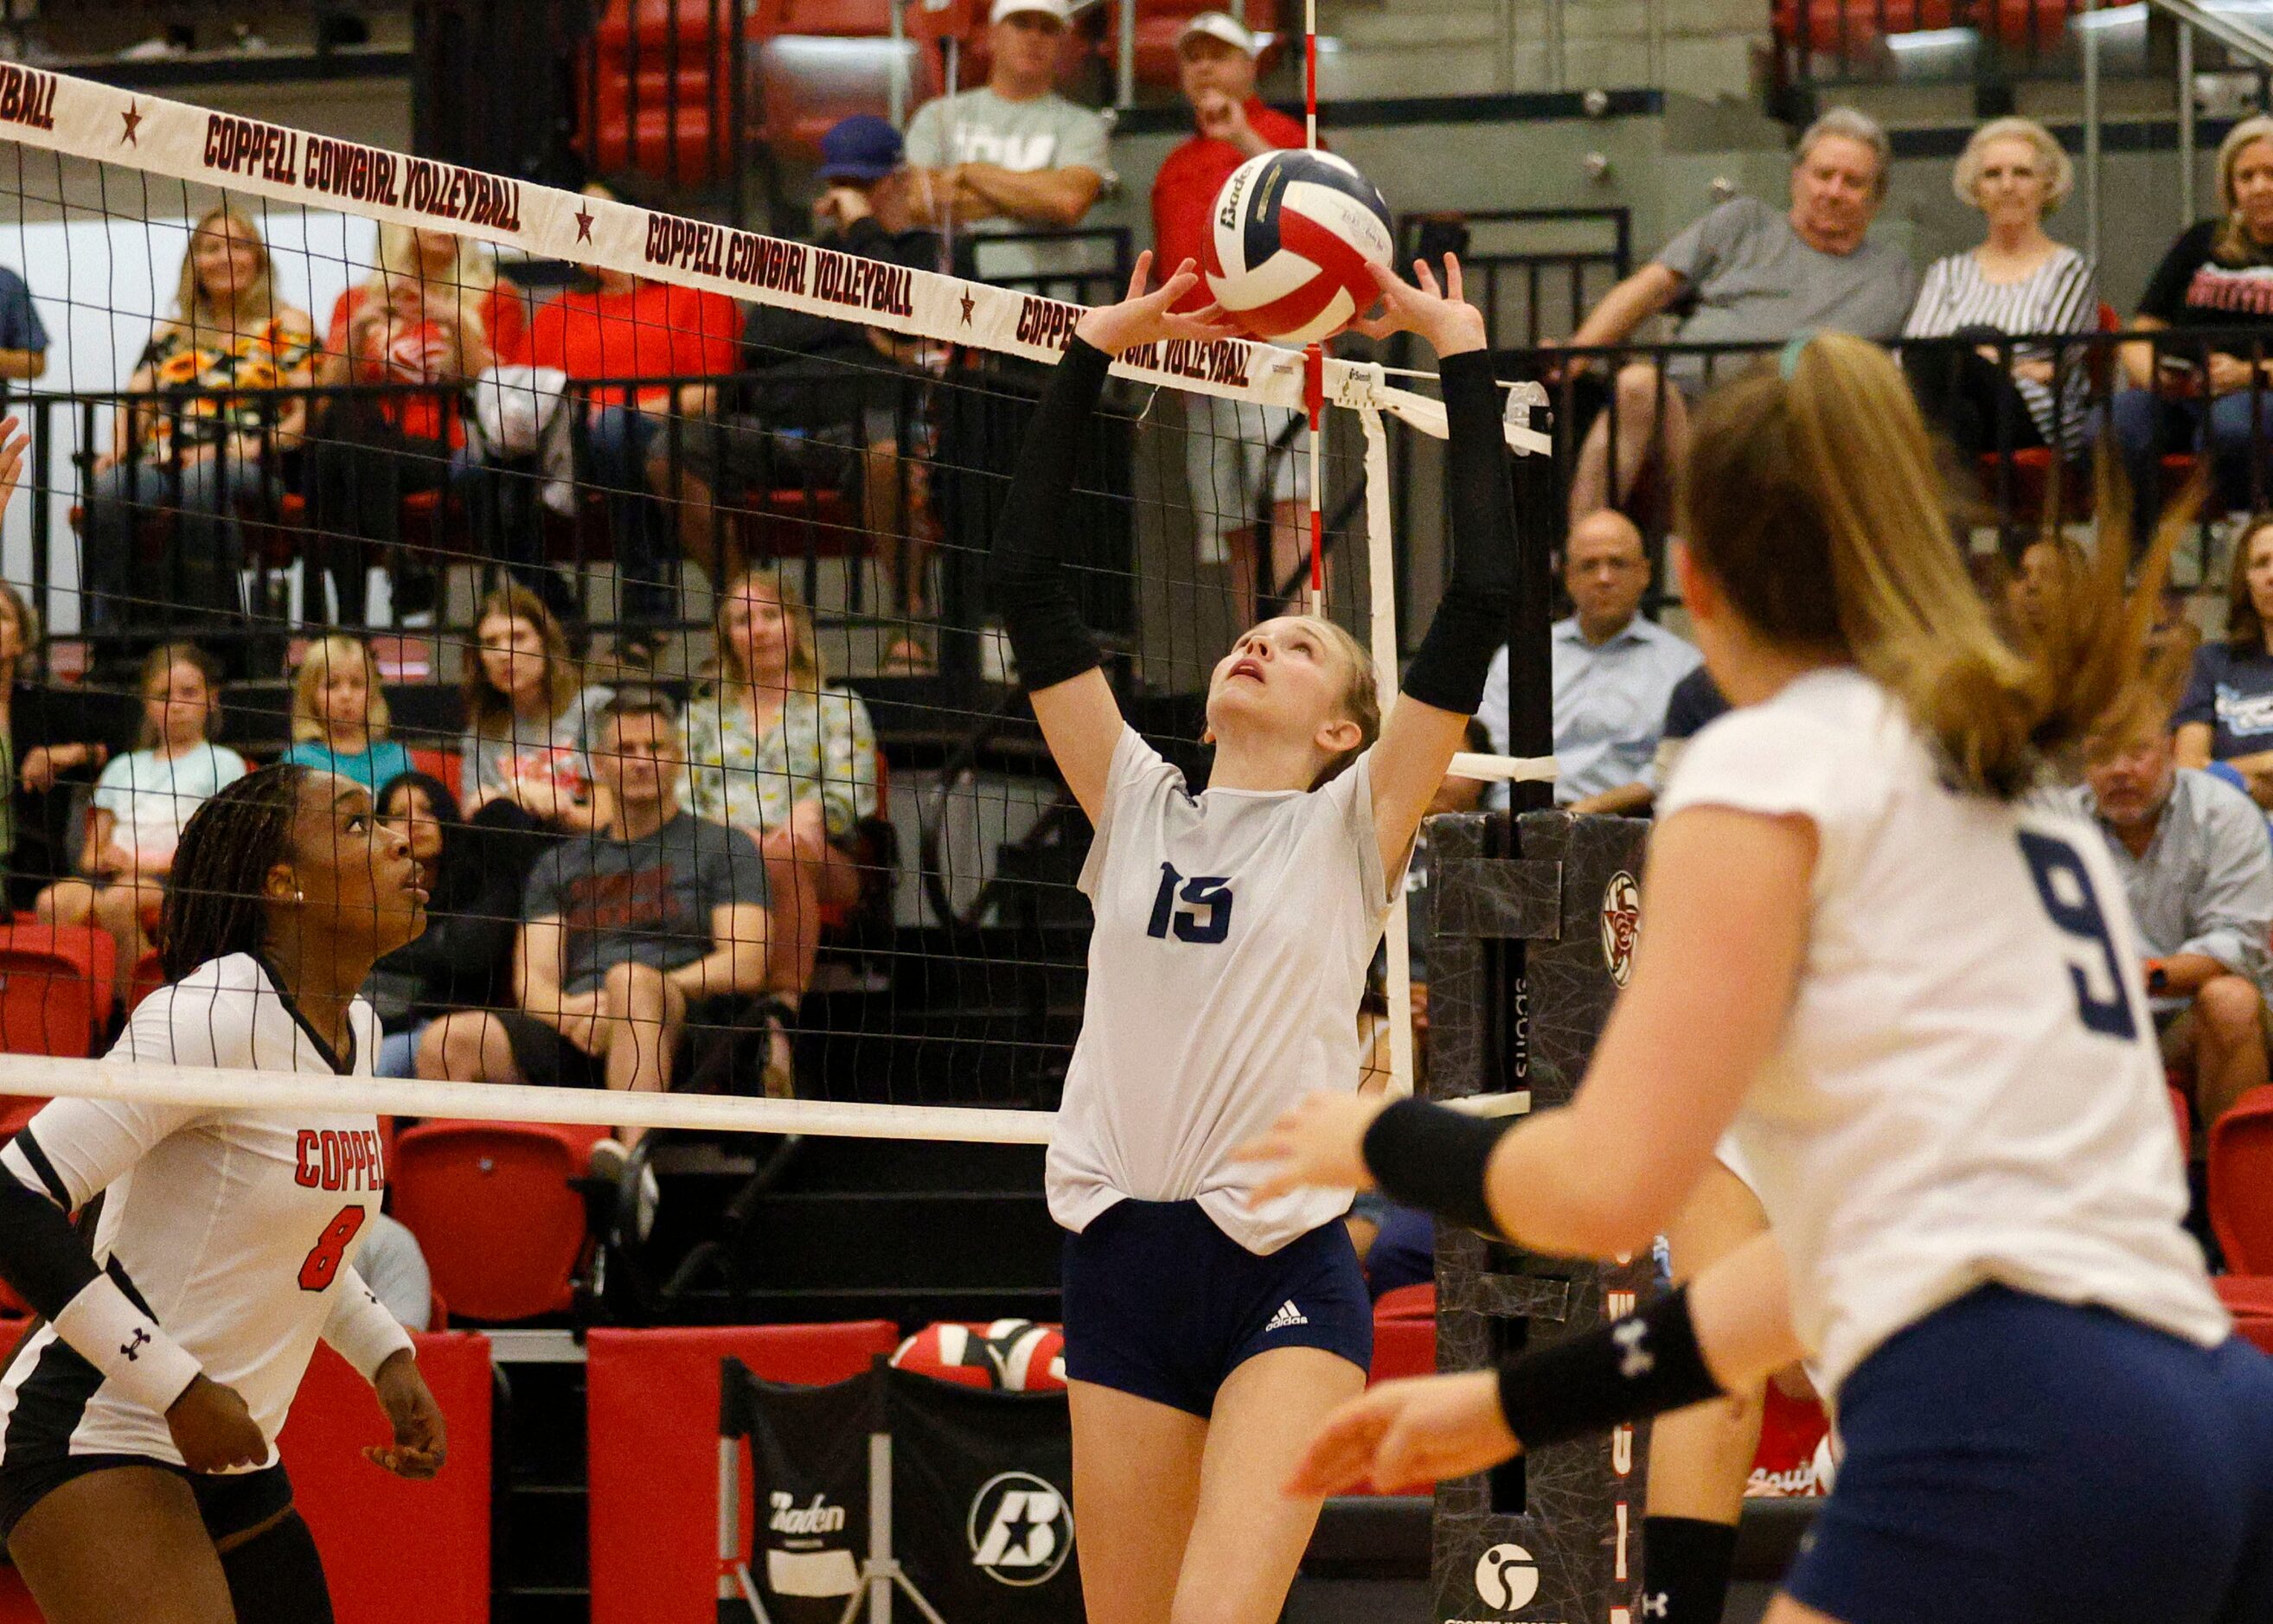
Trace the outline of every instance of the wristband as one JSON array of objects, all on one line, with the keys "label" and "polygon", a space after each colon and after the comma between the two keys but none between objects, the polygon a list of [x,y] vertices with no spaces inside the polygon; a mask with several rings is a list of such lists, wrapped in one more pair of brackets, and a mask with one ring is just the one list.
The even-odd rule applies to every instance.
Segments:
[{"label": "wristband", "polygon": [[1427,1211],[1487,1235],[1499,1233],[1488,1201],[1485,1172],[1498,1140],[1513,1126],[1513,1119],[1475,1117],[1418,1099],[1404,1098],[1391,1104],[1376,1117],[1364,1135],[1362,1149],[1365,1164],[1384,1193],[1398,1203]]},{"label": "wristband", "polygon": [[53,1320],[57,1336],[130,1397],[161,1417],[201,1372],[199,1363],[161,1329],[149,1312],[137,1305],[111,1275],[97,1275]]},{"label": "wristband", "polygon": [[1702,1360],[1684,1286],[1655,1299],[1646,1307],[1595,1331],[1520,1353],[1502,1365],[1498,1383],[1501,1411],[1510,1431],[1527,1449],[1605,1433],[1617,1426],[1684,1408],[1722,1396],[1723,1390]]}]

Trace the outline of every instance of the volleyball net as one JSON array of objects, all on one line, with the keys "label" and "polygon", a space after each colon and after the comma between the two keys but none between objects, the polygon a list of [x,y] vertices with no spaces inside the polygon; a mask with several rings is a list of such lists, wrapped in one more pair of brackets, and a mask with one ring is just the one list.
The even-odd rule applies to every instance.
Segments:
[{"label": "volleyball net", "polygon": [[[0,1026],[11,1091],[277,1102],[304,1085],[386,1113],[1030,1141],[1045,1134],[1078,1021],[1089,916],[1076,885],[1090,837],[1025,710],[983,567],[1027,422],[1085,301],[1116,296],[1127,264],[1076,236],[1000,233],[986,283],[956,278],[897,178],[824,191],[803,241],[642,207],[634,191],[574,193],[10,64],[0,68],[0,256],[27,284],[24,309],[0,287],[0,367],[31,438],[26,477],[0,530],[0,573],[15,589],[14,844]],[[1197,779],[1210,670],[1253,617],[1315,605],[1360,635],[1393,695],[1400,628],[1433,596],[1437,503],[1421,502],[1407,550],[1390,535],[1392,444],[1428,470],[1445,423],[1429,378],[1226,340],[1131,351],[1084,443],[1069,532],[1082,604],[1131,723]],[[402,1080],[337,1085],[97,1063],[106,1024],[153,982],[153,927],[180,822],[226,776],[294,752],[375,781],[428,872],[432,941],[382,965],[371,985]],[[569,1091],[546,1069],[609,1069],[589,1013],[619,962],[671,972],[695,958],[714,968],[656,1023],[636,1094]],[[1401,906],[1381,969],[1384,1067],[1408,1087],[1413,1067]],[[535,1014],[566,1044],[512,1044],[461,1018]],[[1479,754],[1454,769],[1484,780],[1549,776],[1552,763]],[[1517,400],[1507,435],[1519,454],[1548,449]],[[681,813],[740,833],[736,843],[686,832]],[[91,995],[44,997],[76,974]]]}]

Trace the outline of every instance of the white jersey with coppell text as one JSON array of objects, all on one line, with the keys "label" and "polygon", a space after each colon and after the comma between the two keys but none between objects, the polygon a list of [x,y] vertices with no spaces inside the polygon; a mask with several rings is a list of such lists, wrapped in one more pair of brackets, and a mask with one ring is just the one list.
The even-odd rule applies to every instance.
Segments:
[{"label": "white jersey with coppell text", "polygon": [[1729,1135],[1733,1164],[1759,1197],[1789,1265],[1794,1320],[1831,1392],[1887,1336],[1989,1282],[2065,1303],[2097,1305],[2207,1347],[2230,1332],[2198,1249],[2180,1227],[2187,1194],[2123,888],[2096,829],[2065,812],[1954,792],[1897,700],[1862,673],[1845,666],[1803,676],[1767,701],[1716,719],[1689,745],[1659,806],[1661,819],[1701,805],[1809,819],[1819,838],[1806,954],[1782,1046],[1753,1085]]},{"label": "white jersey with coppell text", "polygon": [[1076,1232],[1120,1200],[1197,1201],[1218,1226],[1253,1254],[1267,1254],[1347,1210],[1348,1192],[1309,1190],[1249,1209],[1249,1175],[1228,1153],[1317,1089],[1355,1089],[1360,1078],[1357,1007],[1390,904],[1373,817],[1369,753],[1317,791],[1210,790],[1193,797],[1181,773],[1125,727],[1112,758],[1102,814],[1079,885],[1095,908],[1084,1017],[1048,1155],[1046,1181],[1052,1216]]},{"label": "white jersey with coppell text", "polygon": [[[85,1288],[53,1324],[39,1325],[0,1377],[0,1466],[67,1455],[123,1454],[180,1463],[161,1411],[198,1371],[239,1393],[272,1448],[319,1336],[368,1377],[409,1337],[364,1287],[351,1265],[364,1226],[381,1204],[387,1168],[376,1119],[367,1111],[258,1111],[106,1100],[56,1099],[0,1156],[0,1172],[74,1210],[102,1197],[90,1245],[96,1262],[125,1294],[116,1316],[81,1313],[102,1283]],[[242,954],[211,962],[143,1000],[109,1058],[166,1064],[369,1076],[379,1036],[374,1013],[360,998],[349,1008],[355,1052],[336,1066],[326,1045],[303,1023],[259,959]]]}]

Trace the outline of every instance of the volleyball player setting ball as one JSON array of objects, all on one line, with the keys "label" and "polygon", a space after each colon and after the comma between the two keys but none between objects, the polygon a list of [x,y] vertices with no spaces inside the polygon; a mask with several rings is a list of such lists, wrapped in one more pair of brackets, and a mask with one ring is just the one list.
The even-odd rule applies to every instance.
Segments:
[{"label": "volleyball player setting ball", "polygon": [[[333,1618],[321,1562],[274,1445],[319,1336],[372,1382],[395,1441],[365,1455],[402,1478],[431,1478],[444,1462],[444,1423],[401,1328],[362,1283],[352,1264],[361,1232],[385,1189],[377,1121],[371,1113],[318,1109],[259,1111],[58,1098],[0,1152],[0,1274],[41,1316],[0,1379],[0,1536],[49,1624],[304,1624]],[[112,1059],[367,1077],[379,1034],[371,1007],[356,994],[375,960],[418,935],[425,917],[405,830],[379,822],[365,789],[326,772],[280,765],[229,784],[199,809],[184,831],[159,932],[167,982],[138,1007]]]},{"label": "volleyball player setting ball", "polygon": [[1863,340],[1824,334],[1709,399],[1693,430],[1675,567],[1708,669],[1737,709],[1701,733],[1679,762],[1652,841],[1638,960],[1572,1105],[1504,1130],[1416,1101],[1388,1107],[1314,1096],[1247,1151],[1273,1167],[1258,1200],[1362,1183],[1549,1254],[1603,1257],[1642,1249],[1683,1203],[1728,1134],[1773,1227],[1631,1319],[1482,1373],[1384,1385],[1332,1418],[1290,1481],[1305,1498],[1369,1478],[1387,1488],[1477,1471],[1516,1452],[1733,1391],[1803,1355],[1812,1357],[1846,1447],[1837,1479],[1768,1624],[2069,1624],[2083,1619],[2224,1624],[2273,1619],[2273,1364],[2234,1336],[2180,1221],[2187,1195],[2122,885],[2095,829],[2029,798],[2049,765],[2140,680],[2140,648],[2177,528],[2167,524],[2127,610],[2120,596],[2127,538],[2104,529],[2095,568],[2067,592],[2072,620],[2022,656],[1999,641],[1953,549],[1924,430],[1895,363]]},{"label": "volleyball player setting ball", "polygon": [[1418,288],[1379,274],[1385,312],[1367,332],[1416,331],[1437,348],[1452,430],[1447,467],[1453,558],[1448,589],[1384,726],[1365,650],[1324,619],[1287,616],[1251,627],[1213,669],[1205,709],[1214,765],[1200,796],[1123,721],[1068,585],[1067,565],[1086,563],[1086,537],[1069,532],[1076,449],[1116,353],[1159,339],[1220,337],[1220,311],[1171,312],[1197,279],[1189,261],[1151,294],[1145,254],[1123,302],[1084,314],[1032,422],[993,552],[997,598],[1037,718],[1067,783],[1097,829],[1080,884],[1096,910],[1085,1008],[1046,1164],[1050,1210],[1065,1230],[1064,1319],[1084,1595],[1091,1624],[1265,1624],[1277,1619],[1318,1508],[1278,1493],[1316,1426],[1362,1388],[1370,1356],[1370,1306],[1345,1225],[1346,1193],[1302,1192],[1257,1203],[1230,1152],[1324,1079],[1354,1091],[1359,1078],[1355,1017],[1363,981],[1418,823],[1463,736],[1506,623],[1512,576],[1512,500],[1483,324],[1448,258],[1444,289],[1421,266]]}]

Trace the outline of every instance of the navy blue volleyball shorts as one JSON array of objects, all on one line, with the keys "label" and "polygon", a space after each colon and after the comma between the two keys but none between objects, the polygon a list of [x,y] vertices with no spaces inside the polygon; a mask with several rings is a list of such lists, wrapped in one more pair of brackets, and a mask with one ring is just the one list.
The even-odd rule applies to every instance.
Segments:
[{"label": "navy blue volleyball shorts", "polygon": [[1218,1388],[1236,1367],[1257,1354],[1284,1347],[1317,1347],[1369,1369],[1372,1345],[1371,1309],[1363,1276],[1345,1225],[1339,1219],[1305,1233],[1268,1256],[1256,1256],[1218,1228],[1197,1201],[1156,1202],[1123,1199],[1064,1242],[1062,1280],[1067,1378],[1106,1387],[1208,1418]]},{"label": "navy blue volleyball shorts", "polygon": [[2068,1306],[1994,1286],[1980,1288],[1893,1336],[1852,1373],[1838,1397],[1844,1455],[1837,1479],[1785,1587],[1796,1599],[1848,1624],[2067,1624],[2087,1619],[2177,1624],[2273,1624],[2273,1362],[2237,1337],[2208,1350],[2104,1310]]}]

